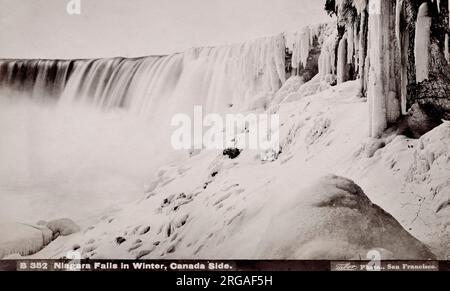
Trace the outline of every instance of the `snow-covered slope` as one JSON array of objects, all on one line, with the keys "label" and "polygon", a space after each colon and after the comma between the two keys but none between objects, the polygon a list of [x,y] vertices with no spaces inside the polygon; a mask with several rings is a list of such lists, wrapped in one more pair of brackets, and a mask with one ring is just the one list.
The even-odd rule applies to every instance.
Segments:
[{"label": "snow-covered slope", "polygon": [[[280,113],[282,152],[274,162],[261,162],[261,153],[245,150],[234,160],[214,151],[203,151],[184,162],[172,164],[161,169],[154,178],[148,190],[139,200],[124,206],[119,212],[103,217],[99,223],[94,224],[71,236],[58,238],[34,257],[63,257],[68,250],[79,249],[84,257],[95,258],[342,258],[365,258],[368,250],[379,249],[384,258],[431,258],[424,244],[417,241],[413,236],[430,246],[432,252],[442,258],[448,257],[449,231],[449,194],[448,179],[450,175],[448,145],[450,124],[443,124],[419,140],[411,140],[401,136],[386,135],[383,140],[367,139],[367,103],[357,96],[359,92],[358,81],[342,83],[312,96],[297,98],[273,106],[269,111]],[[351,181],[333,176],[323,179],[329,173],[352,179],[362,190]],[[309,235],[300,244],[298,239],[305,231]],[[299,85],[293,94],[301,94],[303,86]],[[316,223],[322,225],[320,232],[316,230]],[[399,225],[385,210],[398,220]],[[380,206],[384,211],[369,201]],[[400,223],[409,233],[402,229]]]}]

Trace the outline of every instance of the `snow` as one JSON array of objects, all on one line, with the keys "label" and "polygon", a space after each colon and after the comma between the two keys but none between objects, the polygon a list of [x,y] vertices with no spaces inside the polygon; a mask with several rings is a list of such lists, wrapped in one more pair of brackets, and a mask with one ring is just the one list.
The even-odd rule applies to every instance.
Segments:
[{"label": "snow", "polygon": [[[415,164],[413,156],[421,141],[408,139],[394,134],[384,136],[381,140],[367,138],[367,103],[357,97],[359,89],[358,81],[352,81],[291,102],[282,102],[276,107],[283,125],[280,133],[283,152],[274,162],[262,162],[258,152],[244,150],[234,161],[215,151],[202,151],[186,161],[169,164],[158,171],[147,192],[139,199],[122,207],[120,211],[105,216],[98,222],[69,237],[60,237],[33,257],[60,257],[77,245],[85,258],[210,258],[261,258],[304,258],[365,259],[368,251],[372,249],[380,250],[383,258],[427,258],[432,256],[415,237],[430,246],[431,251],[441,259],[448,255],[448,226],[450,222],[447,213],[449,165],[448,154],[449,124],[445,124],[423,137],[424,149],[433,151],[436,159],[427,176],[426,184],[408,183],[410,176],[421,181],[424,170],[408,170]],[[329,173],[349,178],[362,188],[365,194],[351,181],[333,176],[320,180]],[[300,94],[304,87],[292,81],[290,88]],[[424,197],[433,207],[418,202],[418,197]],[[336,200],[342,207],[325,206]],[[438,200],[432,201],[435,190],[440,195]],[[429,155],[421,149],[417,157]],[[364,228],[372,222],[374,229]],[[439,208],[438,217],[433,213]],[[316,223],[325,226],[318,229]],[[123,243],[116,243],[119,237]]]},{"label": "snow", "polygon": [[423,244],[406,232],[394,218],[377,206],[371,203],[361,188],[352,181],[338,176],[330,175],[320,179],[311,186],[299,192],[291,202],[278,212],[267,228],[266,234],[258,247],[261,255],[280,259],[306,259],[329,260],[340,259],[356,260],[367,257],[369,252],[378,248],[383,248],[381,259],[430,259],[434,257],[431,253]]},{"label": "snow", "polygon": [[[353,169],[351,173],[359,172],[361,176],[372,172],[377,173],[377,179],[365,178],[359,183],[364,187],[377,189],[380,194],[374,198],[374,202],[385,207],[387,211],[394,215],[401,224],[416,237],[431,247],[439,258],[449,258],[449,219],[445,216],[448,211],[447,207],[437,211],[450,198],[449,185],[450,170],[449,163],[449,149],[450,123],[445,123],[426,134],[418,140],[392,135],[384,138],[386,146],[376,152],[373,158],[367,159],[363,158],[361,164]],[[381,183],[376,181],[386,181]]]}]

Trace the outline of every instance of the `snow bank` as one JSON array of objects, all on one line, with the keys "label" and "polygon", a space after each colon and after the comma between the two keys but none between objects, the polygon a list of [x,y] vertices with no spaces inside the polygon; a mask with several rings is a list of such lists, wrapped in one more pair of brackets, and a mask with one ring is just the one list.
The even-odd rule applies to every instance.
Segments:
[{"label": "snow bank", "polygon": [[321,75],[317,75],[308,82],[304,83],[302,77],[294,76],[288,79],[286,82],[276,94],[271,103],[272,106],[277,105],[284,102],[290,102],[297,101],[305,97],[320,93],[330,88],[332,83],[334,79],[332,75],[328,75],[329,78],[323,78]]},{"label": "snow bank", "polygon": [[450,255],[449,247],[450,241],[450,220],[448,202],[450,198],[450,124],[447,122],[437,127],[419,139],[411,139],[404,136],[388,135],[379,141],[385,146],[380,146],[375,152],[368,156],[364,154],[364,150],[359,152],[360,157],[354,160],[353,167],[345,173],[357,181],[365,189],[372,200],[396,217],[403,227],[420,240],[430,246],[431,250],[441,259],[448,259]]},{"label": "snow bank", "polygon": [[406,232],[394,218],[376,205],[372,204],[361,188],[352,181],[345,178],[332,175],[320,179],[317,183],[298,194],[295,200],[284,207],[279,213],[275,215],[261,243],[260,253],[273,258],[292,259],[322,259],[337,260],[366,259],[369,251],[376,249],[382,249],[382,259],[433,259],[433,255],[423,244]]}]

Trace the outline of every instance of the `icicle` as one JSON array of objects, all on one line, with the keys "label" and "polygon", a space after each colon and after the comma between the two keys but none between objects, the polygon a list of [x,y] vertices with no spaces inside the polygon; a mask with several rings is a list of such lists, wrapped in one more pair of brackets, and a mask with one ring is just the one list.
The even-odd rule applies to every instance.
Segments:
[{"label": "icicle", "polygon": [[357,22],[356,21],[353,25],[353,33],[354,31],[353,39],[354,51],[353,55],[354,57],[354,61],[356,73],[358,73],[359,67],[359,38],[358,27],[359,23]]},{"label": "icicle", "polygon": [[403,22],[404,24],[404,0],[396,0],[395,33],[399,48],[400,59],[401,71],[401,111],[403,115],[407,114],[407,85],[408,81],[407,72],[408,54],[407,53],[409,45],[409,34],[404,31]]},{"label": "icicle", "polygon": [[[436,2],[437,8],[439,13],[440,13],[440,9],[441,11],[440,6],[440,0],[436,0]],[[435,1],[433,0],[432,1],[432,3],[435,3]]]},{"label": "icicle", "polygon": [[340,40],[338,48],[337,61],[337,82],[338,84],[342,83],[346,81],[346,77],[347,59],[346,61],[347,55],[347,40],[345,37]]},{"label": "icicle", "polygon": [[447,33],[445,36],[445,50],[444,54],[445,52],[445,57],[448,63],[449,61],[450,63],[450,59],[449,44],[449,36]]},{"label": "icicle", "polygon": [[354,37],[353,26],[351,25],[349,25],[347,29],[347,64],[351,64],[353,63],[354,45]]},{"label": "icicle", "polygon": [[324,27],[324,31],[320,37],[321,38],[320,43],[322,43],[321,48],[321,53],[319,57],[319,74],[322,79],[326,79],[329,74],[333,75],[336,73],[335,62],[335,46],[337,34],[337,30],[335,28],[335,24]]},{"label": "icicle", "polygon": [[396,20],[395,31],[397,40],[400,45],[401,43],[401,28],[402,30],[401,24],[403,16],[403,12],[404,0],[396,0]]},{"label": "icicle", "polygon": [[336,10],[341,10],[346,0],[336,0],[335,2],[335,6]]},{"label": "icicle", "polygon": [[311,34],[310,29],[309,27],[305,27],[300,31],[295,34],[295,36],[292,59],[292,67],[297,69],[299,65],[306,66],[307,60],[308,58],[311,45]]},{"label": "icicle", "polygon": [[354,0],[353,3],[353,4],[356,9],[358,13],[359,14],[360,14],[366,9],[367,5],[367,0]]},{"label": "icicle", "polygon": [[428,79],[429,69],[429,56],[430,36],[431,22],[432,20],[428,13],[428,4],[425,2],[420,6],[417,18],[416,26],[415,39],[415,53],[416,75],[416,82],[419,83],[427,79]]},{"label": "icicle", "polygon": [[370,14],[369,19],[369,25],[368,29],[369,33],[369,43],[368,56],[370,61],[367,92],[369,108],[369,125],[370,137],[378,138],[387,127],[386,89],[388,80],[384,77],[386,72],[385,59],[389,45],[389,39],[385,34],[388,30],[386,19],[390,16],[384,14],[388,14],[384,1],[380,1],[380,14]]}]

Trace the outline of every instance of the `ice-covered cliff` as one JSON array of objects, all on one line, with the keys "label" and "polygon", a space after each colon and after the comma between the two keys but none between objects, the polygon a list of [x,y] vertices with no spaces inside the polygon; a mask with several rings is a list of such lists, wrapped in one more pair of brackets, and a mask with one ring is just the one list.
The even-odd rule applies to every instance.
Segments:
[{"label": "ice-covered cliff", "polygon": [[369,104],[369,131],[371,136],[379,137],[386,128],[395,124],[416,102],[428,115],[438,118],[450,119],[450,95],[448,77],[450,70],[448,62],[448,3],[443,1],[405,0],[389,1],[373,0],[327,0],[328,13],[337,15],[337,27],[339,44],[335,46],[338,50],[336,65],[338,82],[350,79],[359,79],[361,83],[361,96],[367,96]]}]

